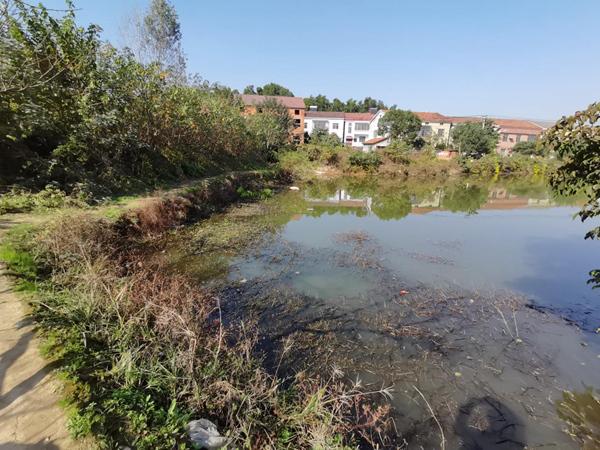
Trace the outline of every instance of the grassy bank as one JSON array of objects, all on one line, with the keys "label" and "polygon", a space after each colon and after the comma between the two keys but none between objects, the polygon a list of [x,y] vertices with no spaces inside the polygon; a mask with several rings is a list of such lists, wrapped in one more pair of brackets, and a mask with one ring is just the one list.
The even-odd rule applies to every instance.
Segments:
[{"label": "grassy bank", "polygon": [[[166,237],[181,225],[206,217],[243,198],[258,197],[279,180],[271,174],[248,174],[215,178],[153,200],[112,220],[85,213],[64,215],[41,228],[26,226],[13,229],[2,245],[0,257],[17,277],[17,286],[28,295],[34,318],[44,339],[44,354],[56,364],[65,383],[65,401],[69,408],[71,430],[75,436],[93,435],[103,449],[127,445],[140,449],[191,447],[184,427],[190,419],[206,418],[212,420],[235,448],[345,448],[373,439],[385,422],[385,410],[369,406],[364,395],[335,376],[320,378],[301,373],[287,380],[279,379],[277,372],[266,372],[254,347],[258,336],[251,322],[223,323],[219,298],[189,277],[173,271],[164,261]],[[291,350],[285,345],[281,357]]]},{"label": "grassy bank", "polygon": [[330,146],[318,144],[307,144],[283,153],[279,157],[280,166],[300,179],[309,179],[318,174],[334,177],[345,175],[358,176],[377,174],[390,178],[414,178],[423,179],[440,178],[463,174],[485,177],[492,177],[502,175],[549,175],[556,169],[557,161],[546,158],[517,155],[503,157],[495,154],[485,156],[479,159],[460,159],[442,160],[437,158],[433,149],[427,147],[419,151],[400,151],[392,146],[367,153],[343,146]]}]

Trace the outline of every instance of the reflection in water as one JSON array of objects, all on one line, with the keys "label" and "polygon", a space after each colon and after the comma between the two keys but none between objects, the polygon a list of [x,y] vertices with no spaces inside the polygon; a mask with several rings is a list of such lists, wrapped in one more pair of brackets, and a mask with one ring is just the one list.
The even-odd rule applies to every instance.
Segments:
[{"label": "reflection in water", "polygon": [[534,190],[533,192],[513,191],[510,187],[502,186],[487,187],[471,182],[460,182],[444,186],[415,192],[397,185],[390,187],[384,185],[368,183],[339,188],[332,192],[320,185],[312,185],[305,193],[304,198],[312,208],[313,216],[317,217],[324,213],[349,213],[360,217],[372,214],[383,220],[401,219],[411,213],[422,214],[438,210],[475,214],[479,210],[500,210],[555,206],[559,204],[547,190]]}]

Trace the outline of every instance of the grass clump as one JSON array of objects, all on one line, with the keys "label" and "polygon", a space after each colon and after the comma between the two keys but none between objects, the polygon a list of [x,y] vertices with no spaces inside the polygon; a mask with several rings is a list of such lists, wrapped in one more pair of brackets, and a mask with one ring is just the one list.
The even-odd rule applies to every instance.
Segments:
[{"label": "grass clump", "polygon": [[84,193],[68,195],[63,191],[52,185],[48,185],[42,190],[36,193],[22,189],[15,188],[4,194],[0,195],[0,214],[25,212],[34,211],[42,211],[70,206],[77,207],[83,207],[87,206],[88,196]]},{"label": "grass clump", "polygon": [[[42,230],[12,231],[0,255],[19,278],[39,287],[32,305],[32,314],[45,337],[44,354],[56,363],[66,384],[66,396],[71,416],[70,427],[75,436],[94,435],[102,447],[132,446],[138,449],[192,448],[184,428],[190,419],[206,418],[214,422],[228,438],[232,448],[353,448],[361,438],[374,441],[387,424],[387,407],[372,405],[359,388],[346,385],[338,376],[322,378],[300,373],[285,381],[264,369],[255,349],[258,335],[251,323],[225,323],[222,319],[220,299],[190,278],[171,270],[161,258],[165,232],[180,224],[198,210],[209,211],[211,207],[194,203],[202,199],[208,202],[237,191],[233,183],[224,192],[208,195],[206,190],[191,190],[187,195],[154,202],[114,221],[83,214],[60,217]],[[281,359],[291,350],[284,346]]]}]

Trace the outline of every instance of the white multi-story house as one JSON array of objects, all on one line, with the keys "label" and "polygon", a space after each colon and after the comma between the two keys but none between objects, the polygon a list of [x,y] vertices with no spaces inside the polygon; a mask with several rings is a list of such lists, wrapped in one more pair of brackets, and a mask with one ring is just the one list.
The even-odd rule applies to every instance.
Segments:
[{"label": "white multi-story house", "polygon": [[305,131],[310,135],[316,130],[322,130],[326,131],[330,134],[335,134],[339,138],[341,142],[344,142],[345,113],[341,112],[315,111],[307,111],[305,114]]},{"label": "white multi-story house", "polygon": [[378,136],[378,121],[383,115],[382,111],[363,113],[356,113],[307,111],[305,117],[305,131],[310,135],[316,130],[323,130],[331,134],[335,134],[344,144],[360,149],[364,149],[366,142]]}]

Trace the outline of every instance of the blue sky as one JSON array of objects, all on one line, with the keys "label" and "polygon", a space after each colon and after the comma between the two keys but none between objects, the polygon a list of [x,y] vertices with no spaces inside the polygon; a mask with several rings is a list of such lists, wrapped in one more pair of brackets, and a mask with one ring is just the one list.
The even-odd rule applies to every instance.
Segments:
[{"label": "blue sky", "polygon": [[[436,111],[450,115],[487,115],[553,119],[573,112],[600,98],[600,41],[597,34],[600,21],[600,0],[431,0],[424,2],[417,0],[319,0],[288,1],[274,0],[223,0],[217,1],[173,0],[182,24],[183,42],[189,69],[207,79],[240,89],[249,84],[260,85],[272,81],[285,85],[300,97],[322,93],[331,98],[363,98],[368,95],[414,111]],[[103,27],[106,39],[118,44],[124,19],[135,10],[143,10],[147,3],[143,0],[75,0],[81,24],[96,23]],[[45,0],[46,7],[61,8],[63,0]]]}]

